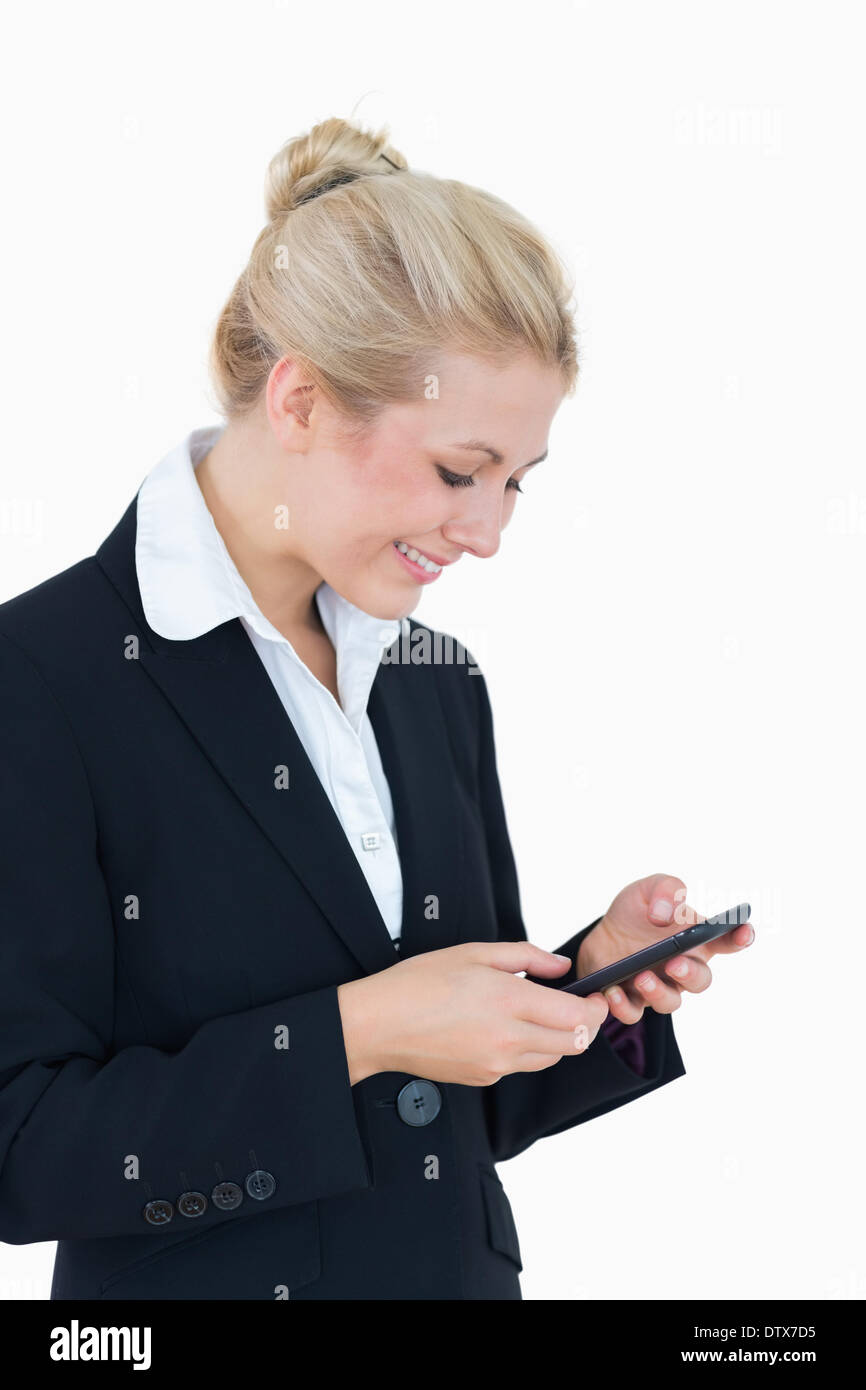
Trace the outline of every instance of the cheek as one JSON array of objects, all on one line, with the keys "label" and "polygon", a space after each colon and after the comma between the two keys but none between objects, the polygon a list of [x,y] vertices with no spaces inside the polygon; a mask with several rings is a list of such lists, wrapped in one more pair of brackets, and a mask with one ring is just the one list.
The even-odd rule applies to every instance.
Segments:
[{"label": "cheek", "polygon": [[367,512],[378,514],[381,524],[377,529],[395,537],[406,531],[436,524],[443,509],[443,494],[446,490],[438,478],[429,476],[433,472],[405,462],[401,457],[391,457],[366,474],[364,494],[357,499]]},{"label": "cheek", "polygon": [[437,477],[429,477],[425,470],[409,465],[400,455],[389,455],[372,466],[366,461],[349,469],[329,487],[317,488],[314,496],[309,496],[311,532],[318,536],[317,549],[337,558],[338,563],[362,563],[400,537],[421,537],[437,530],[450,516],[448,491]]},{"label": "cheek", "polygon": [[388,539],[412,537],[419,540],[439,530],[454,514],[454,508],[449,506],[449,500],[441,483],[435,488],[404,488],[399,497],[381,512],[382,528]]}]

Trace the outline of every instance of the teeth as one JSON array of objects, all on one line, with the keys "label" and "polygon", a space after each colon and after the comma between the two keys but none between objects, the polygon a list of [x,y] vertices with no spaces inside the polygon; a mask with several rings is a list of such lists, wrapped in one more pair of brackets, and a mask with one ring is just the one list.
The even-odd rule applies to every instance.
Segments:
[{"label": "teeth", "polygon": [[399,541],[394,543],[397,548],[412,561],[431,573],[437,573],[441,571],[442,567],[429,559],[416,549],[408,547],[405,542]]}]

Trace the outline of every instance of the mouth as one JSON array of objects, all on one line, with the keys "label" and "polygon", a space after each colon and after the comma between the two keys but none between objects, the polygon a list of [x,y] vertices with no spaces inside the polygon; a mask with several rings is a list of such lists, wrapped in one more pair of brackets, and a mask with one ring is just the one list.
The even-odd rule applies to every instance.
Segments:
[{"label": "mouth", "polygon": [[436,579],[448,562],[439,562],[403,541],[394,541],[392,544],[399,560],[418,582],[429,583]]}]

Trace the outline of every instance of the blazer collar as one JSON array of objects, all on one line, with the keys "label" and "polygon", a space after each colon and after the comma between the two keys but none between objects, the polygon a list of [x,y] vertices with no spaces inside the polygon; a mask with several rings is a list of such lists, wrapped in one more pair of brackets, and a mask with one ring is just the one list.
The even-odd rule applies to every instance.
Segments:
[{"label": "blazer collar", "polygon": [[[203,752],[305,887],[365,972],[372,973],[396,964],[393,942],[364,875],[311,762],[239,618],[232,618],[186,641],[164,637],[151,628],[144,613],[135,564],[137,495],[94,556],[128,607],[140,635],[138,660],[149,678],[162,690]],[[453,751],[433,672],[424,665],[403,660],[379,663],[367,707],[392,795],[403,879],[403,911],[400,958],[460,942],[464,851],[460,833]],[[281,764],[289,769],[289,789],[279,791],[274,782]],[[438,914],[431,918],[426,910],[432,893],[440,900]],[[391,655],[410,645],[398,642]],[[407,618],[410,633],[420,625]]]}]

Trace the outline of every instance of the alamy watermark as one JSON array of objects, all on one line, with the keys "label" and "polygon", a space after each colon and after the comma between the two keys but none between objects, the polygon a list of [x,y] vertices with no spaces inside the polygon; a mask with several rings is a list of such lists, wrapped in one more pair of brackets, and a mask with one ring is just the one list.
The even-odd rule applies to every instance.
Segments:
[{"label": "alamy watermark", "polygon": [[380,656],[382,664],[446,665],[461,665],[466,667],[469,675],[481,674],[481,668],[473,655],[460,640],[449,634],[417,626],[413,631],[408,620],[403,618],[397,627],[390,627],[384,623],[380,636],[386,643],[393,633],[393,639]]}]

